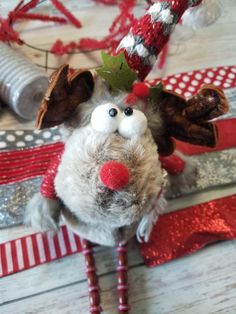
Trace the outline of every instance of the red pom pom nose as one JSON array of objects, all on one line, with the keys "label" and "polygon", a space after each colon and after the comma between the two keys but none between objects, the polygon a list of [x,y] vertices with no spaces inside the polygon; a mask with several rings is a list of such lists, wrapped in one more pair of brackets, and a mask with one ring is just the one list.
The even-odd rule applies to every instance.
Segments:
[{"label": "red pom pom nose", "polygon": [[129,171],[127,167],[123,164],[119,162],[113,161],[109,161],[107,162],[101,166],[99,174],[101,180],[104,185],[105,186],[109,189],[114,190],[120,190],[124,188],[129,182]]}]

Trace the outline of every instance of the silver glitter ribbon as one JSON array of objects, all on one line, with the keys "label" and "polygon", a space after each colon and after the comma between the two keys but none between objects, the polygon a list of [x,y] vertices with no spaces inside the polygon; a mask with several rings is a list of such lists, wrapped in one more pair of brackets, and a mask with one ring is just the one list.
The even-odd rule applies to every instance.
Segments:
[{"label": "silver glitter ribbon", "polygon": [[166,196],[168,199],[172,199],[178,197],[188,194],[202,191],[210,189],[215,187],[227,185],[236,182],[236,148],[226,150],[213,152],[209,153],[205,153],[189,157],[190,162],[193,164],[196,170],[196,173],[192,180],[188,178],[187,182],[181,184],[178,177],[174,177],[169,183],[167,187]]},{"label": "silver glitter ribbon", "polygon": [[46,91],[48,83],[48,77],[46,73],[42,71],[35,65],[26,59],[19,53],[4,43],[0,43],[0,98],[8,105],[22,118],[30,120],[34,118],[38,109],[40,103]]},{"label": "silver glitter ribbon", "polygon": [[232,88],[231,88],[224,90],[225,95],[230,105],[228,113],[227,113],[220,117],[221,121],[223,119],[228,119],[235,118],[236,116],[236,88],[234,87]]},{"label": "silver glitter ribbon", "polygon": [[37,177],[39,178],[30,179],[26,181],[10,184],[0,186],[0,229],[21,224],[23,223],[23,219],[24,213],[26,206],[30,199],[35,193],[39,191],[41,181],[41,177]]},{"label": "silver glitter ribbon", "polygon": [[[23,223],[23,218],[25,209],[27,204],[30,199],[35,193],[39,191],[42,176],[20,182],[9,184],[4,185],[0,185],[0,229],[21,224]],[[28,148],[59,141],[61,137],[58,127],[53,128],[44,130],[10,130],[6,131],[4,130],[0,130],[0,151],[11,151],[11,150]]]}]

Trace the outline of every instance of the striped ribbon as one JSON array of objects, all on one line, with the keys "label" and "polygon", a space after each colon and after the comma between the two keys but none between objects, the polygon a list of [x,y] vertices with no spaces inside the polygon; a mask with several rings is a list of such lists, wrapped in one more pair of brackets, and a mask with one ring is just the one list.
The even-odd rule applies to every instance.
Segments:
[{"label": "striped ribbon", "polygon": [[7,184],[17,182],[45,174],[51,160],[61,152],[64,146],[62,142],[57,142],[59,143],[48,144],[37,147],[29,148],[23,150],[7,151],[0,153],[0,184]]},{"label": "striped ribbon", "polygon": [[40,265],[72,254],[77,253],[82,251],[81,243],[79,237],[72,232],[73,231],[68,230],[66,226],[62,226],[56,235],[54,235],[50,232],[33,234],[14,240],[1,244],[0,245],[0,277],[8,275]]}]

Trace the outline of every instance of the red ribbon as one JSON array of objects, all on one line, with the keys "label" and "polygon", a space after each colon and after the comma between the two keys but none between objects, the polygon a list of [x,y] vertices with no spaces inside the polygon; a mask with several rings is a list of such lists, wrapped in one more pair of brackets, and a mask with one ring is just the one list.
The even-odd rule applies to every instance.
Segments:
[{"label": "red ribbon", "polygon": [[219,137],[217,146],[213,148],[203,147],[204,146],[193,145],[186,143],[178,141],[176,141],[176,148],[186,155],[194,155],[203,153],[210,152],[218,151],[231,148],[236,147],[236,119],[234,118],[235,119],[220,120],[215,122],[215,124],[218,128],[218,137]]},{"label": "red ribbon", "polygon": [[145,264],[151,267],[154,266],[159,265],[179,257],[190,254],[213,242],[224,240],[236,239],[236,195],[232,196],[226,197],[166,214],[160,217],[152,232],[149,242],[141,244],[140,247],[141,253],[144,258]]}]

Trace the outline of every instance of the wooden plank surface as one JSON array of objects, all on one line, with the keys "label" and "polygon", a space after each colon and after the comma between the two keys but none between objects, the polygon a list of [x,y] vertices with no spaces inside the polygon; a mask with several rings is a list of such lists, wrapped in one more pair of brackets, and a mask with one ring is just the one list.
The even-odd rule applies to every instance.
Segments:
[{"label": "wooden plank surface", "polygon": [[[129,269],[130,301],[132,307],[131,314],[163,314],[178,313],[192,314],[235,313],[236,295],[235,291],[236,285],[235,279],[236,265],[233,261],[236,257],[236,245],[234,240],[229,242],[212,245],[195,254],[152,269],[148,269],[140,263],[135,264]],[[38,271],[32,276],[20,276],[22,280],[18,282],[18,289],[12,289],[17,283],[13,283],[17,275],[13,275],[6,286],[12,291],[10,300],[4,299],[1,307],[2,313],[10,313],[14,314],[23,313],[52,313],[65,314],[78,313],[85,314],[89,313],[86,289],[86,282],[80,276],[81,268],[80,259],[77,255],[56,262],[38,267]],[[102,293],[102,301],[104,305],[104,313],[117,313],[116,308],[117,301],[116,288],[116,277],[115,273],[104,260],[111,259],[110,250],[102,256],[96,255],[99,267],[102,265],[106,269],[105,274],[101,272],[100,281]],[[30,290],[30,296],[19,296],[19,290],[24,290],[23,287]],[[44,286],[43,292],[37,289],[37,285]],[[63,264],[59,270],[59,264]],[[61,272],[64,267],[64,273]]]},{"label": "wooden plank surface", "polygon": [[[230,241],[212,245],[195,254],[149,270],[144,266],[135,243],[130,243],[130,267],[129,271],[130,285],[130,300],[132,304],[131,314],[215,314],[236,313],[236,241]],[[88,314],[87,284],[86,284],[82,254],[78,254],[0,279],[0,313],[9,314],[77,314]],[[222,16],[216,24],[203,30],[193,31],[189,29],[182,29],[182,41],[176,35],[171,46],[165,74],[170,74],[207,67],[225,65],[231,65],[236,63],[236,21],[235,17],[236,1],[224,0],[224,11]],[[43,25],[39,23],[25,23],[26,30],[21,26],[24,38],[32,44],[48,48],[55,39],[60,38],[66,41],[87,36],[93,36],[99,38],[105,35],[107,29],[118,10],[113,7],[94,7],[91,1],[87,2],[83,0],[80,5],[88,5],[73,11],[83,23],[84,28],[77,30],[69,26]],[[109,314],[117,313],[116,306],[117,302],[114,250],[100,247],[96,249],[96,259],[101,285],[104,313]],[[170,203],[168,209],[173,210],[216,197],[222,197],[236,192],[235,185],[223,189],[205,192],[197,196],[189,196]],[[56,66],[66,61],[70,61],[73,66],[97,66],[100,61],[97,52],[92,55],[78,55],[69,60],[61,58],[57,59],[50,56],[50,65]],[[20,120],[6,108],[0,116],[0,129],[33,128],[33,122],[27,122]],[[20,226],[0,231],[0,242],[4,242],[33,232],[31,229]],[[24,48],[22,52],[35,63],[44,63],[43,56]],[[4,3],[5,10],[19,1],[10,0]],[[65,4],[72,5],[75,9],[75,1],[67,0]],[[142,5],[137,7],[137,12],[141,12]],[[154,71],[151,76],[156,76],[158,72]]]}]

